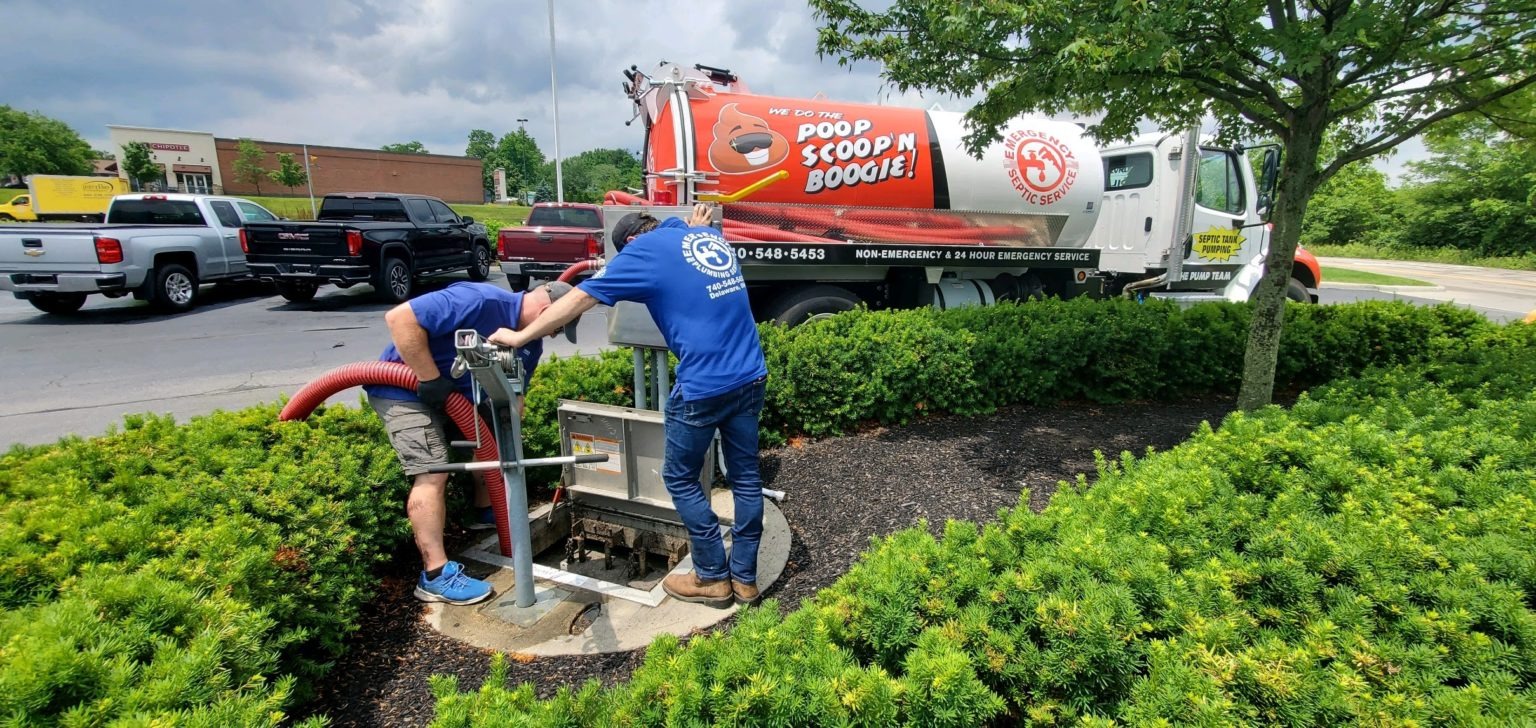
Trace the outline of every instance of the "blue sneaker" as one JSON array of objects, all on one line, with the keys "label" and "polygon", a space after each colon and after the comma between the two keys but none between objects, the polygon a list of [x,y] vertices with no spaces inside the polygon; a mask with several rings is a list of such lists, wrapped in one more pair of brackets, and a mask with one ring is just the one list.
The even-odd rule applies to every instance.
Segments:
[{"label": "blue sneaker", "polygon": [[477,603],[491,597],[492,587],[488,582],[470,577],[464,573],[462,564],[450,560],[436,579],[428,580],[425,571],[421,573],[414,593],[417,599],[426,602],[439,602],[456,605],[467,605]]}]

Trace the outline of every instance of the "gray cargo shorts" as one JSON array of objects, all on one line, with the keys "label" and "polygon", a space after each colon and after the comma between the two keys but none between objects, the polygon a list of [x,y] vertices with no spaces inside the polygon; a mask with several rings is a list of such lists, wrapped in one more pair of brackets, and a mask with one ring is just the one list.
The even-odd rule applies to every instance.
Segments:
[{"label": "gray cargo shorts", "polygon": [[446,436],[445,415],[418,401],[369,397],[369,402],[384,423],[389,439],[396,452],[405,475],[411,477],[426,473],[429,466],[450,463],[450,439]]}]

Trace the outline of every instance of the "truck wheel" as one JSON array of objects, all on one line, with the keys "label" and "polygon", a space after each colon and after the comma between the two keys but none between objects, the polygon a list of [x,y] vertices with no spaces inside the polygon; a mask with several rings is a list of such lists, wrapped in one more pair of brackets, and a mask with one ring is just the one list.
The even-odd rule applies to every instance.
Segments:
[{"label": "truck wheel", "polygon": [[392,303],[399,303],[409,300],[414,287],[412,273],[408,264],[399,257],[388,257],[383,260],[375,286],[376,292],[385,300]]},{"label": "truck wheel", "polygon": [[46,313],[55,314],[68,314],[76,312],[84,305],[87,295],[82,293],[32,293],[28,299],[35,308]]},{"label": "truck wheel", "polygon": [[1290,300],[1302,303],[1311,303],[1312,299],[1305,285],[1299,280],[1292,277],[1289,281],[1286,293],[1286,297]]},{"label": "truck wheel", "polygon": [[196,275],[183,265],[175,263],[169,263],[156,267],[152,272],[152,288],[150,294],[151,303],[156,307],[169,312],[184,312],[194,307],[197,298],[199,285]]},{"label": "truck wheel", "polygon": [[768,318],[776,322],[792,327],[820,317],[828,316],[855,308],[862,301],[857,295],[843,288],[829,285],[817,285],[791,291],[774,302],[767,311]]},{"label": "truck wheel", "polygon": [[527,290],[531,282],[530,276],[525,274],[513,274],[507,276],[507,280],[510,290],[517,292],[522,292]]},{"label": "truck wheel", "polygon": [[476,244],[474,251],[474,261],[468,272],[468,277],[473,281],[484,281],[489,277],[492,258],[490,248],[486,245]]},{"label": "truck wheel", "polygon": [[306,281],[282,281],[278,283],[278,292],[286,301],[297,303],[310,302],[315,296],[318,289],[318,283]]}]

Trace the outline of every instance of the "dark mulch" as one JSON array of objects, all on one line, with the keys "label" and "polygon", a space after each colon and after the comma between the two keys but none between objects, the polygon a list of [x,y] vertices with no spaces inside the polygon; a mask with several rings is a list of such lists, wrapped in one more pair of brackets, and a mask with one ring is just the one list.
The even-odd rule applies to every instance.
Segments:
[{"label": "dark mulch", "polygon": [[[992,520],[999,509],[1017,505],[1025,492],[1031,509],[1043,509],[1060,481],[1093,474],[1095,449],[1114,459],[1122,450],[1142,455],[1148,447],[1166,450],[1185,440],[1204,419],[1215,425],[1233,408],[1230,398],[1176,403],[1010,407],[986,418],[934,417],[917,422],[763,453],[766,485],[790,494],[782,506],[795,538],[783,578],[767,594],[788,611],[845,573],[874,536],[889,534],[925,519],[937,535],[946,519]],[[479,687],[488,672],[489,653],[438,635],[419,619],[420,606],[411,595],[416,568],[413,555],[404,554],[383,581],[381,595],[368,606],[350,650],[326,677],[312,706],[338,726],[425,726],[434,715],[428,677],[435,674],[456,675],[462,688]],[[533,683],[541,697],[595,678],[608,685],[627,678],[642,661],[643,652],[599,656],[546,658],[511,666],[511,680]]]}]

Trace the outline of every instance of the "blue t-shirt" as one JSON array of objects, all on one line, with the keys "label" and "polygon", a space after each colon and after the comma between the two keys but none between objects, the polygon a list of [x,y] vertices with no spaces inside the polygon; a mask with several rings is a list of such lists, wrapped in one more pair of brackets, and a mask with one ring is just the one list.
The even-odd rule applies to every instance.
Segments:
[{"label": "blue t-shirt", "polygon": [[[412,299],[409,304],[420,326],[427,332],[429,349],[442,377],[449,377],[456,354],[453,335],[456,330],[473,329],[483,336],[488,336],[500,328],[516,328],[520,316],[523,296],[522,292],[511,292],[486,283],[456,282],[442,289]],[[535,340],[517,351],[530,380],[542,353],[542,340]],[[370,396],[401,400],[418,400],[414,392],[396,387],[379,385],[369,385],[364,388]],[[473,377],[467,373],[455,382],[459,390],[468,397],[472,397]],[[379,357],[380,361],[403,362],[397,349],[392,342]]]},{"label": "blue t-shirt", "polygon": [[766,375],[767,371],[745,284],[733,250],[712,227],[689,228],[682,220],[670,217],[649,233],[637,237],[596,274],[578,287],[606,306],[622,300],[642,303],[647,307],[669,347],[679,358],[674,391],[685,401],[699,400],[731,391]]}]

